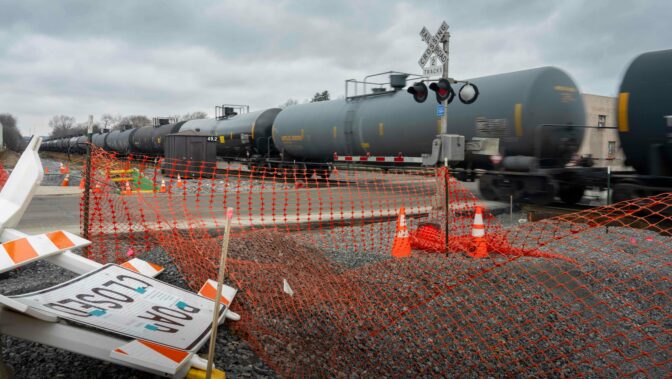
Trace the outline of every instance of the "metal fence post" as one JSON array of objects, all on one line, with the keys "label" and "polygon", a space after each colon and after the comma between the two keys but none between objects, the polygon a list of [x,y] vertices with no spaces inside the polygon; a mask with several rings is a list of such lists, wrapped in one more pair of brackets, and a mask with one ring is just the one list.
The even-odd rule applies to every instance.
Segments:
[{"label": "metal fence post", "polygon": [[445,193],[445,212],[446,216],[445,223],[445,239],[446,253],[448,253],[449,247],[449,230],[450,222],[449,211],[450,213],[449,206],[449,187],[448,166],[448,162],[446,157],[444,163],[444,169],[443,173],[444,177]]},{"label": "metal fence post", "polygon": [[[89,240],[89,229],[90,205],[89,207],[90,199],[91,177],[91,150],[93,127],[93,116],[89,115],[89,123],[87,133],[86,156],[86,160],[84,174],[85,185],[84,190],[83,218],[82,222],[83,226],[83,230],[82,237]],[[88,254],[88,246],[86,250]]]}]

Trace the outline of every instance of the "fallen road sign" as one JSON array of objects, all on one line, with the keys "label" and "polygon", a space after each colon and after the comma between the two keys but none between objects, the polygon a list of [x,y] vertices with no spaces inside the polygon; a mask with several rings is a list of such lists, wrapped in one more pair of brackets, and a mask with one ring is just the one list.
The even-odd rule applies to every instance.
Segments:
[{"label": "fallen road sign", "polygon": [[[214,302],[204,297],[143,275],[114,264],[107,264],[101,268],[50,288],[22,295],[12,296],[11,298],[29,306],[71,321],[123,335],[189,351],[197,349],[200,341],[209,334]],[[236,293],[235,289],[225,286],[224,293],[226,298],[233,299]],[[229,305],[220,303],[220,315],[225,313]]]}]

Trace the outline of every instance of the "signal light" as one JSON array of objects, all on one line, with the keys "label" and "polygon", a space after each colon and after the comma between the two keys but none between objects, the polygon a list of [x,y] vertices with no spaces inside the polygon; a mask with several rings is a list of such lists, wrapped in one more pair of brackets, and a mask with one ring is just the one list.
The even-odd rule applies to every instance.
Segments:
[{"label": "signal light", "polygon": [[423,103],[427,98],[428,92],[427,86],[422,82],[416,82],[414,85],[410,86],[407,90],[407,92],[412,94],[415,101],[419,103]]},{"label": "signal light", "polygon": [[458,95],[461,102],[465,104],[470,104],[476,101],[479,95],[478,88],[474,85],[470,83],[465,83],[461,88]]},{"label": "signal light", "polygon": [[449,105],[451,103],[455,95],[455,94],[448,80],[442,77],[438,82],[430,84],[429,88],[434,91],[435,91],[436,95],[436,99],[439,104],[446,100]]}]

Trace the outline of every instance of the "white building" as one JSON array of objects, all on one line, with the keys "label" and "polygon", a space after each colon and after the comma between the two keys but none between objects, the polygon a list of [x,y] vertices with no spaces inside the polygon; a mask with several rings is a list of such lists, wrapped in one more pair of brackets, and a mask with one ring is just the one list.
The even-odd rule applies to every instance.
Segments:
[{"label": "white building", "polygon": [[584,156],[591,156],[594,160],[595,166],[602,167],[610,166],[616,170],[620,170],[624,169],[624,162],[625,158],[621,147],[618,132],[616,128],[616,98],[612,97],[587,94],[582,94],[586,115],[585,125],[593,127],[591,128],[586,128],[582,145],[579,150],[579,155]]}]

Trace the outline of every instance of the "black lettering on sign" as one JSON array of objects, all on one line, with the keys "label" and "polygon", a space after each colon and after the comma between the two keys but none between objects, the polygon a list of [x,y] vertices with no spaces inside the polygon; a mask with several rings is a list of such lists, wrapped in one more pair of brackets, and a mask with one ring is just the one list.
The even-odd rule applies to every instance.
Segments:
[{"label": "black lettering on sign", "polygon": [[79,294],[75,296],[75,297],[80,300],[90,303],[97,304],[109,304],[108,309],[118,309],[122,308],[122,305],[118,303],[112,301],[106,300],[94,300],[97,298],[93,295],[89,294]]},{"label": "black lettering on sign", "polygon": [[179,326],[181,327],[185,325],[183,324],[182,324],[169,318],[164,317],[159,314],[149,311],[145,312],[148,316],[137,316],[140,318],[162,323]]},{"label": "black lettering on sign", "polygon": [[191,320],[194,318],[193,317],[189,315],[178,310],[164,307],[160,306],[153,306],[152,309],[158,313],[159,313],[165,316],[172,317],[179,319],[186,320]]},{"label": "black lettering on sign", "polygon": [[[122,293],[106,288],[101,288],[97,287],[93,289],[92,288],[91,292],[106,298],[119,301],[126,303],[132,303],[134,298],[127,296]],[[116,296],[109,295],[113,294]],[[107,295],[104,294],[107,293]]]},{"label": "black lettering on sign", "polygon": [[[91,317],[90,311],[86,311],[86,309],[95,308],[95,309],[104,310],[104,309],[99,307],[87,304],[76,300],[70,299],[64,299],[54,303],[49,303],[45,304],[46,307],[65,313],[76,316],[83,317]],[[77,303],[83,305],[78,308],[73,308],[62,304],[68,304],[70,303]]]},{"label": "black lettering on sign", "polygon": [[138,292],[135,290],[137,289],[132,287],[112,280],[101,285],[108,287],[113,285],[117,285],[128,289],[132,291],[133,292]]},{"label": "black lettering on sign", "polygon": [[123,282],[128,280],[129,281],[133,281],[138,282],[144,284],[144,287],[142,288],[152,287],[152,285],[140,279],[126,275],[118,275],[117,278],[118,280]]},{"label": "black lettering on sign", "polygon": [[175,333],[179,330],[178,329],[172,328],[164,325],[156,324],[152,324],[156,327],[155,331],[157,331],[169,333]]},{"label": "black lettering on sign", "polygon": [[92,308],[104,311],[104,308],[86,303],[78,300],[70,299],[66,299],[58,302],[58,303],[63,304],[74,303],[81,304],[83,309],[90,309]]},{"label": "black lettering on sign", "polygon": [[200,312],[200,308],[197,308],[189,305],[183,304],[180,308],[181,310],[186,312],[195,314],[199,312]]}]

